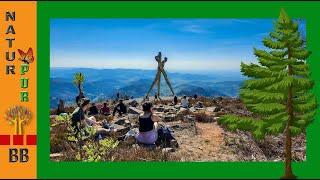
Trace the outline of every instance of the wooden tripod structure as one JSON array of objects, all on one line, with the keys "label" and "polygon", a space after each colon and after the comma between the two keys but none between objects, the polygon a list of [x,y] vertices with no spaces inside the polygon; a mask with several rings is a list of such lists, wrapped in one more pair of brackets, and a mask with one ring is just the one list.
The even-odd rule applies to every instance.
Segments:
[{"label": "wooden tripod structure", "polygon": [[159,99],[160,97],[160,90],[161,74],[163,75],[166,82],[169,87],[169,88],[173,95],[175,95],[172,87],[167,75],[166,71],[164,70],[164,66],[168,59],[167,57],[164,57],[164,60],[162,60],[162,56],[160,51],[156,57],[155,55],[155,59],[158,63],[157,73],[155,78],[146,96],[148,98],[151,91],[155,85],[156,83],[158,87],[157,95]]}]

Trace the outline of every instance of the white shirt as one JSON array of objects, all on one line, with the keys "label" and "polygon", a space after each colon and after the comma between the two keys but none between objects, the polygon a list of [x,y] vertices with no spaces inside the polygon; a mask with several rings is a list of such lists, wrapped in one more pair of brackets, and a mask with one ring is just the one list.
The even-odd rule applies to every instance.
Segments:
[{"label": "white shirt", "polygon": [[184,108],[188,108],[188,99],[186,98],[185,100],[184,97],[181,101],[182,107]]}]

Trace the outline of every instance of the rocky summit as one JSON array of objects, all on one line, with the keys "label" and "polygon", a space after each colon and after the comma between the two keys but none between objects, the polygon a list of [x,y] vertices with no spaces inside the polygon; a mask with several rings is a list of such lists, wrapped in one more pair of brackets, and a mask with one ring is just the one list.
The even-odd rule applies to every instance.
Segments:
[{"label": "rocky summit", "polygon": [[[137,160],[146,161],[145,156],[152,156],[151,160],[162,160],[170,157],[175,161],[282,161],[284,157],[282,153],[283,145],[281,142],[282,136],[275,137],[270,135],[264,141],[257,141],[248,133],[240,131],[230,132],[221,127],[217,122],[222,115],[229,114],[235,114],[241,116],[253,116],[239,99],[222,97],[218,98],[214,98],[200,97],[196,99],[189,98],[189,108],[183,108],[180,103],[174,105],[171,97],[162,97],[162,100],[150,100],[153,104],[153,113],[161,118],[160,126],[169,128],[174,136],[175,141],[155,146],[147,146],[138,144],[133,135],[137,133],[139,125],[138,122],[139,115],[143,113],[142,108],[142,99],[136,99],[124,101],[127,108],[126,114],[112,116],[96,115],[97,122],[106,122],[105,128],[109,129],[107,137],[100,137],[100,140],[107,138],[112,138],[120,143],[114,152],[113,158],[119,158],[119,160]],[[61,133],[67,129],[63,124],[67,124],[69,120],[63,121],[57,120],[58,115],[54,115],[55,109],[51,110],[51,159],[59,161],[67,158],[66,149],[70,148],[66,139],[62,140],[57,138],[61,137]],[[301,135],[293,139],[293,158],[297,161],[302,161],[306,159],[305,149],[306,145],[305,134]],[[75,107],[67,107],[67,114],[73,111]],[[116,104],[110,101],[109,105],[111,111]],[[95,103],[99,109],[103,103]],[[149,149],[146,152],[141,149]],[[162,154],[170,154],[170,156],[164,155]],[[120,156],[119,153],[125,153]]]}]

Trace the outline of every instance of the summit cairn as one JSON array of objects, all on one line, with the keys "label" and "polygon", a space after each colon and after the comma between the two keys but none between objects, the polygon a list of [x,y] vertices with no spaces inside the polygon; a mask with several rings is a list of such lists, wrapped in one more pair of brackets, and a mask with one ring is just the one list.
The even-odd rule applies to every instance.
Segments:
[{"label": "summit cairn", "polygon": [[172,87],[167,75],[166,71],[164,70],[164,66],[168,59],[167,57],[164,57],[164,60],[162,60],[162,55],[160,51],[156,57],[155,55],[155,59],[158,63],[157,73],[155,78],[149,90],[146,95],[146,97],[149,97],[149,95],[155,84],[157,84],[158,88],[157,95],[158,98],[160,98],[160,90],[161,74],[163,75],[166,82],[169,87],[171,92],[172,92],[172,95],[176,95],[175,94]]}]

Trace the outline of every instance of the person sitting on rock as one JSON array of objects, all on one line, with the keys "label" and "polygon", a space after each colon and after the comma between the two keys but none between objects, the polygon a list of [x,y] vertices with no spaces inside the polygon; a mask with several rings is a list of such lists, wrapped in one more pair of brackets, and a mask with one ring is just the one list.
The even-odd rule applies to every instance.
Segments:
[{"label": "person sitting on rock", "polygon": [[143,105],[143,114],[139,116],[139,132],[136,136],[137,141],[140,143],[145,144],[153,144],[157,141],[158,135],[158,123],[156,122],[160,121],[160,118],[152,113],[152,103],[148,102],[145,102]]},{"label": "person sitting on rock", "polygon": [[181,104],[183,108],[188,108],[189,107],[189,103],[187,98],[188,97],[184,96],[183,97],[181,100]]},{"label": "person sitting on rock", "polygon": [[102,123],[97,122],[96,120],[93,116],[91,117],[87,117],[87,114],[86,116],[85,112],[89,107],[90,100],[86,98],[84,98],[80,100],[79,104],[80,106],[75,109],[71,116],[71,124],[74,129],[76,134],[77,134],[80,132],[81,128],[92,126],[93,127],[96,129],[96,133],[102,134],[106,134],[110,132],[106,129],[102,128]]},{"label": "person sitting on rock", "polygon": [[124,104],[122,99],[120,99],[118,104],[114,107],[113,114],[114,117],[117,111],[119,114],[119,116],[123,116],[121,115],[127,113],[127,109],[125,105],[126,104]]},{"label": "person sitting on rock", "polygon": [[89,109],[88,115],[96,115],[100,112],[98,112],[98,109],[95,104],[96,103],[92,103],[91,107]]},{"label": "person sitting on rock", "polygon": [[104,106],[100,109],[100,113],[106,116],[110,115],[110,108],[108,107],[106,102],[102,105]]}]

